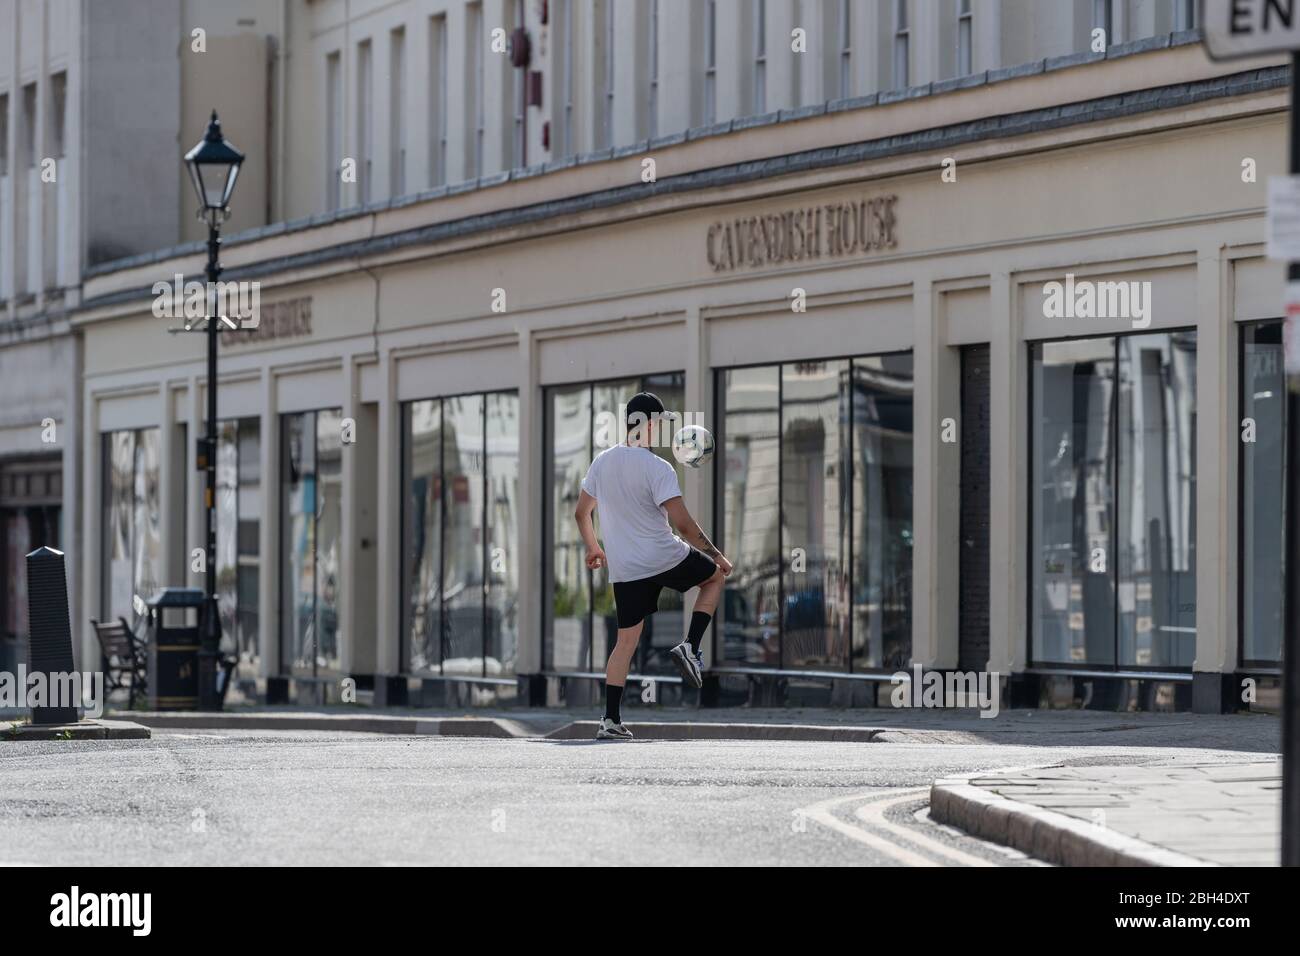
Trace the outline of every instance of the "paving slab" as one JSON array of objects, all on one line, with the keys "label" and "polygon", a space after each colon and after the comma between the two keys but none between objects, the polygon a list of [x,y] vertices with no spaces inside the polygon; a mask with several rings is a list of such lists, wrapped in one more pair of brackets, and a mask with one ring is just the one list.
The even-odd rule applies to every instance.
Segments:
[{"label": "paving slab", "polygon": [[1072,865],[1155,865],[1194,866],[1280,865],[1281,758],[1243,758],[1235,763],[1199,764],[1172,758],[1168,763],[1142,766],[1082,766],[1029,769],[938,780],[931,789],[931,817],[1053,863]]}]

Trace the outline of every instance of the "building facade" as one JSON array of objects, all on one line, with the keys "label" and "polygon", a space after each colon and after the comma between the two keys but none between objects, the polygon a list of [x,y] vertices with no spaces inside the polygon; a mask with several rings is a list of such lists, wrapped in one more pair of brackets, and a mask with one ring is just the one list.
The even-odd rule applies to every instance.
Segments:
[{"label": "building facade", "polygon": [[[1284,167],[1287,72],[1275,61],[1211,64],[1183,3],[494,3],[286,4],[282,148],[267,188],[290,220],[232,235],[223,254],[227,279],[260,283],[263,316],[256,332],[222,333],[218,586],[243,693],[273,699],[334,699],[349,676],[381,702],[586,702],[596,688],[613,635],[611,592],[601,573],[586,571],[571,512],[586,464],[617,435],[618,404],[643,387],[715,432],[719,451],[703,469],[679,469],[688,505],[736,564],[708,646],[705,701],[877,703],[909,667],[996,671],[1016,702],[1216,711],[1239,705],[1243,677],[1266,698],[1279,670],[1282,563],[1281,267],[1263,257],[1264,180]],[[194,465],[206,385],[200,340],[166,333],[153,284],[201,272],[200,250],[187,245],[92,267],[72,323],[85,349],[81,396],[82,615],[127,613],[146,576],[198,584],[189,554],[202,544],[201,475]],[[662,652],[680,638],[690,608],[664,601],[633,667],[666,700],[682,695]]]},{"label": "building facade", "polygon": [[[174,159],[179,145],[198,138],[216,93],[231,101],[225,118],[240,127],[244,145],[266,156],[276,78],[277,22],[257,26],[266,4],[147,0],[1,0],[0,7],[0,320],[0,559],[7,586],[0,598],[0,663],[11,664],[24,652],[26,634],[25,553],[45,544],[80,555],[82,515],[81,339],[69,319],[80,305],[83,275],[100,264],[201,237],[185,175]],[[274,218],[265,165],[248,169],[248,192],[231,222],[237,229],[260,225]],[[81,606],[80,567],[68,567],[72,614],[79,620],[99,613]]]}]

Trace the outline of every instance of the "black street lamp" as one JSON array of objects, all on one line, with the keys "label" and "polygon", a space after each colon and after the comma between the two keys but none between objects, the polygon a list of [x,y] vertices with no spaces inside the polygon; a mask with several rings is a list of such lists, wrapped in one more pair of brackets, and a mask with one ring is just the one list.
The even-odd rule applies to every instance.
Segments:
[{"label": "black street lamp", "polygon": [[208,223],[208,256],[206,274],[208,283],[207,350],[207,398],[206,435],[198,444],[198,467],[205,472],[205,600],[200,616],[200,648],[198,664],[199,707],[202,711],[220,709],[216,678],[221,632],[217,600],[216,573],[216,522],[217,372],[218,326],[217,305],[213,289],[222,271],[219,263],[220,225],[229,215],[229,203],[244,155],[223,137],[217,114],[214,110],[204,138],[184,156],[199,202],[198,217]]}]

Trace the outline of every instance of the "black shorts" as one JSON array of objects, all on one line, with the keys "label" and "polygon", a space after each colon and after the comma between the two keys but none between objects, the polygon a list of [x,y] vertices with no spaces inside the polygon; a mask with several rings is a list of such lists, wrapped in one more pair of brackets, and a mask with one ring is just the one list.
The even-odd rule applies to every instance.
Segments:
[{"label": "black shorts", "polygon": [[657,610],[658,599],[662,588],[668,587],[682,593],[700,585],[712,577],[718,568],[715,562],[693,546],[687,555],[679,564],[668,570],[647,578],[624,582],[613,582],[618,628],[632,627]]}]

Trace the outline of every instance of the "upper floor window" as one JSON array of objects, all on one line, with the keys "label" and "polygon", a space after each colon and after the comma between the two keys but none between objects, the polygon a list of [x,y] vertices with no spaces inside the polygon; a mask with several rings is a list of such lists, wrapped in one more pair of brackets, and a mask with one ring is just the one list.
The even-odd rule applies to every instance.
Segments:
[{"label": "upper floor window", "polygon": [[404,66],[405,30],[399,27],[390,32],[390,120],[389,124],[390,174],[390,196],[399,196],[405,193],[406,142],[405,137],[405,89]]},{"label": "upper floor window", "polygon": [[327,171],[326,206],[332,210],[339,208],[343,144],[342,140],[343,116],[341,54],[336,51],[326,57],[325,97],[326,101],[326,153],[329,163]]},{"label": "upper floor window", "polygon": [[853,88],[852,75],[852,22],[851,18],[852,0],[838,0],[837,19],[838,65],[838,85],[837,94],[839,98],[846,98],[852,95]]},{"label": "upper floor window", "polygon": [[966,76],[971,74],[973,70],[972,59],[972,7],[971,0],[960,0],[958,9],[957,52],[957,76]]},{"label": "upper floor window", "polygon": [[[511,165],[517,169],[526,164],[525,122],[526,103],[525,98],[524,70],[509,66],[509,77],[508,86],[513,106],[513,125],[511,135]],[[523,7],[520,0],[511,0],[507,10],[507,22],[518,28],[525,27]]]},{"label": "upper floor window", "polygon": [[909,85],[909,32],[907,0],[894,0],[894,26],[892,87],[901,90]]},{"label": "upper floor window", "polygon": [[603,8],[604,30],[604,49],[602,87],[602,119],[601,140],[603,146],[613,146],[614,112],[615,31],[614,0],[605,0]]},{"label": "upper floor window", "polygon": [[472,134],[468,144],[467,167],[467,178],[476,178],[481,175],[483,170],[485,131],[484,102],[484,38],[482,4],[477,2],[467,5],[467,42],[468,55],[466,59],[467,74],[466,78],[469,89],[469,98],[467,114],[473,124]]},{"label": "upper floor window", "polygon": [[62,159],[66,153],[66,111],[67,77],[66,71],[62,71],[51,76],[50,99],[50,123],[49,138],[52,157]]},{"label": "upper floor window", "polygon": [[22,94],[22,138],[21,143],[22,167],[27,168],[34,168],[36,164],[36,146],[37,88],[35,83],[30,83],[23,87]]},{"label": "upper floor window", "polygon": [[766,113],[766,0],[754,0],[754,15],[753,19],[754,29],[753,43],[754,53],[753,89],[753,113],[758,114]]},{"label": "upper floor window", "polygon": [[369,203],[372,197],[373,155],[373,69],[372,44],[368,39],[357,45],[356,128],[358,202],[363,205]]},{"label": "upper floor window", "polygon": [[647,71],[646,138],[654,138],[657,134],[658,107],[659,67],[658,33],[659,11],[658,0],[650,0],[649,11],[649,24],[647,32]]},{"label": "upper floor window", "polygon": [[0,93],[0,177],[8,175],[9,114],[8,109],[9,103],[8,93]]},{"label": "upper floor window", "polygon": [[707,126],[716,123],[717,88],[716,83],[717,78],[716,41],[716,0],[706,0],[704,12],[704,58],[702,124]]},{"label": "upper floor window", "polygon": [[1176,0],[1175,23],[1176,30],[1183,31],[1195,29],[1197,25],[1197,0]]},{"label": "upper floor window", "polygon": [[1093,30],[1100,29],[1104,31],[1104,43],[1108,47],[1120,41],[1116,33],[1113,13],[1112,0],[1093,0],[1092,7],[1092,26]]},{"label": "upper floor window", "polygon": [[447,22],[445,13],[430,18],[429,72],[431,87],[429,99],[430,119],[429,125],[430,143],[429,183],[434,186],[446,183],[447,169],[446,161],[447,149]]},{"label": "upper floor window", "polygon": [[574,135],[574,106],[575,51],[574,43],[575,33],[573,0],[557,0],[554,6],[556,51],[559,61],[557,73],[558,91],[554,98],[558,114],[555,118],[554,154],[561,157],[574,154],[577,150]]}]

